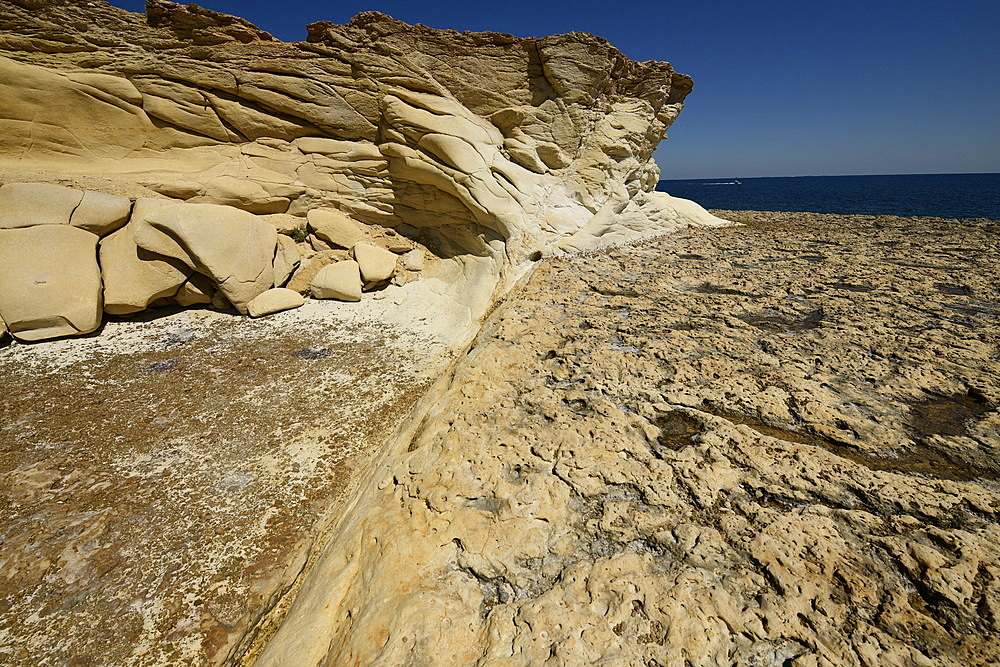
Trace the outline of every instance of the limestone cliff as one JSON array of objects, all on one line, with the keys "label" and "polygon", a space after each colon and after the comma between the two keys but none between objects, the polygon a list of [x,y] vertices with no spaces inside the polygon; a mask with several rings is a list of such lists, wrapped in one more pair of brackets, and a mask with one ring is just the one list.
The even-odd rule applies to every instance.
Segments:
[{"label": "limestone cliff", "polygon": [[421,242],[440,258],[456,261],[455,279],[448,284],[476,320],[498,289],[510,284],[530,259],[565,248],[580,249],[716,220],[699,208],[652,191],[659,173],[651,156],[691,90],[691,79],[661,62],[634,63],[601,38],[579,32],[537,39],[490,32],[466,33],[408,25],[376,12],[359,13],[349,24],[311,23],[306,42],[284,43],[243,20],[191,5],[149,0],[145,16],[84,0],[16,0],[0,10],[0,172],[7,183],[26,173],[36,180],[71,182],[91,190],[156,194],[184,202],[233,206],[258,215],[285,214],[302,218],[317,208],[334,209],[365,225],[384,227]]}]

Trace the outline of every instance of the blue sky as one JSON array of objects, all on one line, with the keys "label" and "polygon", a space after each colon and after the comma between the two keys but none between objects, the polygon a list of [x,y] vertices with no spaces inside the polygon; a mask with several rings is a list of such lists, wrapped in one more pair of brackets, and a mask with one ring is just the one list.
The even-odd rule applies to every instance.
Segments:
[{"label": "blue sky", "polygon": [[[342,23],[361,10],[379,10],[410,23],[463,30],[496,30],[522,36],[538,36],[578,30],[600,34],[634,60],[665,60],[695,79],[695,87],[681,116],[655,154],[664,178],[693,178],[853,174],[1000,172],[1000,0],[882,0],[827,2],[736,2],[731,0],[672,2],[522,1],[445,3],[342,0],[338,2],[201,0],[202,6],[242,16],[285,41],[305,39],[305,24],[319,19]],[[112,0],[113,5],[142,12],[142,1]]]}]

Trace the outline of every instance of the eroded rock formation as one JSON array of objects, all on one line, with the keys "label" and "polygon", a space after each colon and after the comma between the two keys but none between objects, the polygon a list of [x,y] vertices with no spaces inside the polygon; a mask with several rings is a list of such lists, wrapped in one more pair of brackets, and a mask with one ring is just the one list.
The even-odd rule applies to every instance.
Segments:
[{"label": "eroded rock formation", "polygon": [[[376,12],[363,13],[345,26],[313,23],[306,42],[285,44],[245,21],[193,6],[150,0],[144,16],[88,0],[17,0],[0,4],[0,392],[0,566],[0,663],[218,664],[254,660],[270,637],[343,507],[353,505],[353,477],[392,435],[412,431],[410,409],[467,347],[490,308],[543,257],[628,241],[693,225],[725,224],[696,205],[652,191],[658,174],[650,155],[677,114],[692,83],[665,63],[634,63],[598,37],[577,33],[539,39],[413,27]],[[145,317],[141,311],[167,305],[233,308],[263,321],[192,311]],[[99,336],[33,345],[9,343],[90,333],[101,329]]]},{"label": "eroded rock formation", "polygon": [[[538,39],[495,33],[465,33],[411,26],[374,11],[360,14],[348,24],[311,23],[307,42],[283,43],[242,20],[193,6],[149,0],[146,17],[84,0],[20,0],[0,10],[0,168],[9,184],[14,173],[75,183],[90,191],[83,202],[53,198],[13,224],[53,224],[75,209],[76,225],[103,235],[124,223],[123,202],[105,193],[155,194],[184,203],[233,207],[254,215],[308,216],[317,253],[340,245],[311,213],[324,208],[338,213],[346,224],[388,229],[425,245],[440,258],[454,262],[454,279],[439,286],[467,307],[466,325],[482,315],[496,292],[509,286],[533,257],[566,249],[583,249],[695,224],[721,224],[698,207],[652,191],[659,173],[650,156],[681,109],[692,82],[663,62],[633,63],[604,40],[581,32]],[[221,275],[193,258],[188,247],[179,259],[191,270],[208,277],[241,310],[259,288],[239,296],[235,284],[279,284],[266,276]],[[110,301],[118,312],[147,307],[148,303]],[[98,231],[84,220],[92,215],[114,218]],[[162,255],[147,232],[138,247]]]}]

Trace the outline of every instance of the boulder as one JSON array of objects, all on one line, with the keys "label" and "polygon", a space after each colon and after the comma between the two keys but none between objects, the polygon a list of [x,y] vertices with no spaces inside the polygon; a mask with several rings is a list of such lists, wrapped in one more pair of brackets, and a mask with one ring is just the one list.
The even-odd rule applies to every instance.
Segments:
[{"label": "boulder", "polygon": [[344,301],[360,301],[362,293],[362,283],[360,269],[358,263],[352,260],[346,260],[325,266],[318,272],[311,284],[311,293],[315,298],[324,299],[336,299]]},{"label": "boulder", "polygon": [[0,230],[0,316],[6,323],[12,335],[20,340],[33,341],[64,336],[90,333],[100,326],[102,309],[101,276],[97,261],[97,236],[84,230],[64,225],[41,225],[20,229]]},{"label": "boulder", "polygon": [[123,315],[137,312],[145,309],[156,300],[175,295],[188,278],[192,272],[182,261],[150,252],[138,246],[134,237],[135,223],[131,223],[101,240],[99,254],[101,272],[104,284],[104,311],[110,314]]},{"label": "boulder", "polygon": [[125,197],[105,194],[89,191],[85,191],[78,207],[73,211],[69,221],[72,226],[81,228],[103,237],[124,226],[128,220],[132,205],[132,201]]},{"label": "boulder", "polygon": [[367,284],[379,283],[390,279],[395,271],[397,260],[397,256],[392,252],[369,243],[356,243],[352,249],[352,254],[360,269],[363,281]]},{"label": "boulder", "polygon": [[38,183],[8,183],[0,186],[0,229],[18,228],[39,225],[61,225],[68,224],[74,210],[79,206],[84,195],[82,191],[62,186]]},{"label": "boulder", "polygon": [[0,320],[0,340],[2,340],[6,334],[7,333],[7,329],[6,325],[2,319],[1,317]]},{"label": "boulder", "polygon": [[130,219],[132,221],[142,220],[149,214],[164,207],[176,205],[181,202],[169,199],[152,198],[144,197],[136,199],[132,208]]},{"label": "boulder", "polygon": [[310,247],[317,252],[322,252],[332,250],[336,248],[336,246],[314,236],[310,235],[308,241]]},{"label": "boulder", "polygon": [[423,252],[420,248],[416,248],[404,254],[400,258],[403,268],[412,271],[422,271],[424,266],[424,256]]},{"label": "boulder", "polygon": [[323,267],[336,262],[350,259],[350,252],[343,250],[330,250],[316,253],[307,259],[301,260],[298,268],[293,274],[292,278],[285,286],[304,295],[310,291],[313,279]]},{"label": "boulder", "polygon": [[211,278],[225,297],[240,312],[245,314],[248,302],[271,287],[274,281],[273,261],[277,239],[276,228],[245,211],[227,206],[211,204],[179,204],[165,207],[150,213],[136,223],[134,234],[137,244],[148,251],[180,260],[190,268]]},{"label": "boulder", "polygon": [[332,209],[313,209],[308,212],[307,217],[309,230],[318,238],[334,246],[349,249],[366,237],[358,224],[339,211]]},{"label": "boulder", "polygon": [[301,252],[294,240],[287,236],[279,235],[277,238],[277,244],[273,263],[274,271],[274,283],[276,287],[282,287],[286,284],[301,261]]},{"label": "boulder", "polygon": [[273,288],[256,297],[247,304],[248,313],[254,317],[258,317],[302,306],[305,302],[304,297],[295,291],[284,288]]},{"label": "boulder", "polygon": [[403,254],[413,249],[414,245],[413,242],[403,237],[393,236],[384,240],[384,247],[388,250],[397,254]]}]

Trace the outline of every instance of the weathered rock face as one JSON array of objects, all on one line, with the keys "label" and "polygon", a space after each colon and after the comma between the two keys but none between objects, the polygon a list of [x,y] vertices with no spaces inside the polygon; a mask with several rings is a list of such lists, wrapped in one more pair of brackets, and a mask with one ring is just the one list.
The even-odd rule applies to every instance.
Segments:
[{"label": "weathered rock face", "polygon": [[129,314],[143,310],[158,299],[174,296],[192,273],[191,269],[178,259],[163,256],[141,249],[135,241],[134,226],[130,224],[101,240],[99,256],[104,284],[104,312],[115,315]]},{"label": "weathered rock face", "polygon": [[211,278],[228,300],[241,312],[246,312],[246,304],[274,284],[273,262],[277,241],[275,228],[244,211],[227,206],[208,204],[167,206],[137,220],[133,235],[138,246],[150,252],[180,260],[191,269]]},{"label": "weathered rock face", "polygon": [[[419,242],[440,259],[452,262],[445,285],[466,314],[454,326],[469,328],[530,264],[530,257],[617,243],[694,224],[721,224],[698,207],[652,193],[659,172],[650,157],[691,89],[691,80],[662,62],[633,63],[601,38],[579,32],[540,39],[493,33],[460,33],[404,24],[378,12],[364,12],[344,26],[321,22],[309,25],[307,43],[282,43],[245,21],[194,6],[149,0],[146,17],[85,0],[23,0],[0,8],[0,179],[7,170],[57,176],[60,183],[86,182],[99,173],[111,193],[142,188],[186,204],[230,206],[260,216],[280,214],[283,231],[302,229],[313,252],[352,247],[388,229],[397,235],[379,247],[403,254]],[[126,223],[130,201],[104,193],[49,185],[11,183],[13,206],[0,191],[0,227],[69,223],[104,236]],[[260,275],[216,274],[187,250],[166,253],[214,280],[221,292],[212,303],[245,311],[246,302],[273,285],[284,284],[295,264],[286,243]],[[109,299],[109,313],[125,313],[161,303],[158,289]],[[218,228],[206,234],[201,250],[230,258],[234,239]],[[148,234],[143,211],[132,211],[141,250],[164,255]],[[215,295],[185,291],[168,296],[178,303],[201,303]],[[311,280],[302,279],[293,289],[306,292]],[[387,281],[364,276],[367,288]]]},{"label": "weathered rock face", "polygon": [[[407,425],[402,416],[411,402],[387,403],[399,359],[381,353],[395,340],[409,340],[421,379],[404,378],[399,386],[423,388],[469,340],[489,308],[542,256],[618,243],[687,226],[723,224],[700,209],[651,192],[658,172],[650,157],[692,84],[664,63],[634,63],[598,37],[577,33],[540,39],[412,27],[372,11],[346,25],[312,24],[307,43],[285,44],[240,19],[192,6],[149,0],[146,17],[90,0],[19,0],[0,4],[0,260],[0,272],[0,326],[27,341],[90,331],[100,326],[102,286],[106,312],[119,316],[162,305],[229,307],[257,316],[303,305],[303,295],[352,303],[317,303],[240,326],[286,334],[272,345],[222,344],[239,392],[217,392],[219,363],[170,351],[192,339],[167,335],[148,354],[73,380],[101,378],[99,391],[86,384],[37,383],[15,363],[72,344],[8,345],[5,402],[10,418],[3,420],[0,469],[15,481],[0,530],[17,559],[0,600],[0,634],[11,636],[15,660],[214,664],[250,658],[249,646],[269,633],[336,505],[328,465],[341,465],[323,443],[341,439],[331,420],[370,444]],[[313,344],[316,330],[326,337],[336,322],[338,333],[357,336],[321,377],[344,385],[347,401],[318,384],[301,393],[285,379],[308,371],[299,364],[336,353]],[[143,419],[124,419],[108,398],[121,399],[116,380],[125,379],[143,400]],[[60,399],[88,394],[94,401],[85,414],[59,409],[60,417],[32,414],[37,404],[61,406]],[[19,300],[43,283],[62,291],[24,304]],[[313,316],[324,327],[280,330],[281,323],[301,324]],[[122,457],[134,456],[138,474],[122,474]],[[204,354],[220,358],[206,336]],[[314,421],[300,418],[307,404]]]},{"label": "weathered rock face", "polygon": [[[89,167],[133,179],[166,195],[199,203],[229,204],[255,213],[289,212],[298,216],[325,204],[363,222],[436,237],[443,254],[469,253],[503,257],[502,266],[575,233],[608,204],[619,211],[657,181],[651,154],[680,109],[692,82],[663,62],[634,63],[600,38],[578,32],[536,40],[495,33],[464,33],[411,26],[375,12],[361,13],[345,27],[324,22],[310,24],[308,42],[285,44],[237,18],[157,0],[149,0],[147,17],[80,0],[19,2],[0,11],[0,85],[6,102],[0,116],[0,166],[29,166],[72,171]],[[664,228],[651,214],[665,205],[659,201],[639,212],[641,233]],[[86,23],[86,31],[65,30]]]}]

